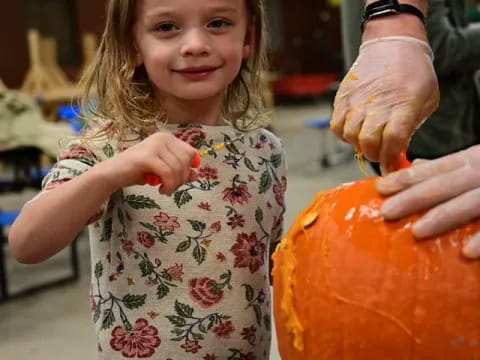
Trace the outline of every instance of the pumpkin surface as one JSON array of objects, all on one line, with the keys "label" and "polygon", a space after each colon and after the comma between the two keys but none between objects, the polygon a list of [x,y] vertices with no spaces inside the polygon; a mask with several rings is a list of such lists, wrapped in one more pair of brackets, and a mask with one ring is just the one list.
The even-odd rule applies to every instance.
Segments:
[{"label": "pumpkin surface", "polygon": [[300,214],[274,254],[274,312],[280,353],[283,360],[340,360],[455,359],[480,360],[480,262],[468,261],[461,254],[462,245],[469,236],[480,229],[480,222],[474,222],[440,237],[419,241],[413,238],[411,226],[419,214],[397,222],[385,222],[379,212],[384,199],[375,191],[375,177],[342,186],[319,194]]}]

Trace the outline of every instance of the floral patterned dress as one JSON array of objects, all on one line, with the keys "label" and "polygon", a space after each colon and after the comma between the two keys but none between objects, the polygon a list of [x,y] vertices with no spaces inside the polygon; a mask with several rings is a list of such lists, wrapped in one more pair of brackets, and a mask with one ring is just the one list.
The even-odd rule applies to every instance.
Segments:
[{"label": "floral patterned dress", "polygon": [[[92,265],[91,308],[98,340],[99,359],[149,358],[164,360],[256,360],[269,358],[271,334],[269,267],[269,245],[278,241],[282,231],[286,177],[286,164],[281,142],[267,130],[259,129],[246,134],[245,138],[218,150],[213,150],[203,157],[196,181],[183,185],[170,197],[160,195],[157,188],[146,185],[124,188],[111,196],[89,226]],[[44,181],[46,191],[86,171],[97,163],[134,144],[100,141],[87,145],[75,141],[70,143]],[[183,140],[201,149],[237,137],[239,133],[229,126],[167,125],[167,129]]]}]

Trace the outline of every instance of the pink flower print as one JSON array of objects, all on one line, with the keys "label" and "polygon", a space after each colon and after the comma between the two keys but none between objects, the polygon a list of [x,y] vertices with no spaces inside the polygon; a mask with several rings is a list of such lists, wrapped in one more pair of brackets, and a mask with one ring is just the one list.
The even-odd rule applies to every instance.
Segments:
[{"label": "pink flower print", "polygon": [[214,354],[206,354],[203,358],[202,360],[218,360],[217,356]]},{"label": "pink flower print", "polygon": [[153,247],[154,243],[154,239],[152,235],[149,233],[145,231],[142,231],[137,233],[137,241],[141,243],[145,248],[149,248]]},{"label": "pink flower print", "polygon": [[217,169],[212,167],[207,164],[208,165],[202,166],[204,167],[199,168],[198,173],[198,177],[200,178],[204,178],[207,180],[217,180],[218,178],[218,171]]},{"label": "pink flower print", "polygon": [[255,340],[256,336],[256,331],[257,331],[256,327],[252,325],[248,328],[243,328],[241,333],[242,339],[246,340],[252,345],[254,345]]},{"label": "pink flower print", "polygon": [[210,230],[212,233],[216,233],[220,232],[221,228],[221,223],[222,222],[218,221],[214,223],[210,226]]},{"label": "pink flower print", "polygon": [[276,184],[273,185],[273,191],[275,195],[275,198],[277,202],[280,206],[283,206],[284,204],[284,197],[287,186],[287,180],[285,176],[283,176],[281,180],[282,184],[282,186],[280,187]]},{"label": "pink flower print", "polygon": [[96,310],[97,306],[93,293],[93,283],[90,283],[89,293],[90,295],[90,309],[93,313]]},{"label": "pink flower print", "polygon": [[164,212],[160,212],[160,214],[159,215],[154,217],[155,219],[154,224],[162,231],[173,231],[181,226],[178,222],[178,217],[174,216],[169,216]]},{"label": "pink flower print", "polygon": [[223,200],[225,201],[229,201],[233,206],[237,203],[242,206],[244,202],[248,204],[248,199],[251,198],[251,194],[248,192],[248,188],[247,186],[243,184],[239,185],[234,184],[232,187],[228,187],[224,189],[223,194]]},{"label": "pink flower print", "polygon": [[64,183],[70,180],[71,179],[65,179],[61,180],[53,181],[49,183],[45,186],[44,191],[49,190],[51,190],[55,188],[63,183]]},{"label": "pink flower print", "polygon": [[197,148],[198,148],[202,145],[203,141],[206,137],[205,133],[200,129],[198,128],[180,128],[175,131],[173,135],[187,143]]},{"label": "pink flower print", "polygon": [[186,352],[197,353],[199,349],[203,348],[201,347],[203,346],[199,345],[199,341],[197,340],[193,340],[193,341],[186,339],[185,342],[185,344],[181,345],[181,348],[185,349]]},{"label": "pink flower print", "polygon": [[230,321],[223,322],[213,327],[213,333],[217,336],[215,337],[220,338],[229,339],[231,334],[236,330],[233,326],[231,321],[229,320]]},{"label": "pink flower print", "polygon": [[133,242],[127,239],[122,239],[121,242],[123,251],[129,256],[134,252],[134,246]]},{"label": "pink flower print", "polygon": [[171,276],[172,280],[176,281],[183,282],[183,278],[182,278],[184,274],[183,269],[183,264],[179,265],[176,262],[176,264],[167,269],[167,273]]},{"label": "pink flower print", "polygon": [[220,262],[224,262],[226,259],[225,255],[221,252],[218,252],[216,256],[216,257]]},{"label": "pink flower print", "polygon": [[218,303],[222,300],[224,296],[224,291],[216,289],[216,282],[213,280],[206,277],[202,278],[192,278],[189,282],[189,293],[192,300],[197,303],[204,308],[208,308]]},{"label": "pink flower print", "polygon": [[211,205],[207,202],[200,202],[202,203],[198,204],[198,208],[203,209],[201,210],[211,211]]},{"label": "pink flower print", "polygon": [[59,157],[61,160],[70,159],[86,158],[90,159],[95,158],[91,151],[90,151],[86,148],[78,144],[74,144],[72,145],[71,145],[60,154]]},{"label": "pink flower print", "polygon": [[112,331],[112,336],[110,342],[111,348],[116,351],[120,351],[124,357],[131,358],[135,357],[142,358],[148,358],[153,356],[155,352],[155,349],[159,347],[161,343],[158,330],[155,326],[149,325],[146,319],[141,318],[136,320],[133,330],[127,331],[123,326],[116,326]]},{"label": "pink flower print", "polygon": [[236,214],[232,216],[231,215],[228,219],[230,220],[226,223],[232,228],[232,230],[236,228],[237,227],[244,227],[245,220],[243,216],[244,215]]},{"label": "pink flower print", "polygon": [[235,255],[235,259],[234,266],[240,268],[244,268],[248,267],[251,273],[255,273],[264,263],[265,248],[266,248],[265,244],[257,240],[256,233],[252,233],[249,235],[245,233],[239,233],[237,237],[236,243],[231,247],[230,251]]},{"label": "pink flower print", "polygon": [[266,296],[266,295],[263,289],[261,289],[258,294],[257,299],[260,304],[263,304],[265,302]]}]

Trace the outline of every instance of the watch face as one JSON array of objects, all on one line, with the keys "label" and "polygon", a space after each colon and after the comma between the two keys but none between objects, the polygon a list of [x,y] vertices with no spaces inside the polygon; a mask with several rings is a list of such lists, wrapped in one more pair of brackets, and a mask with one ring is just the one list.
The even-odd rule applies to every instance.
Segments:
[{"label": "watch face", "polygon": [[388,9],[397,9],[399,5],[398,0],[379,0],[368,5],[367,9],[370,8],[369,10],[377,12],[378,11],[382,11]]},{"label": "watch face", "polygon": [[399,10],[399,5],[398,0],[380,0],[369,4],[365,10],[365,18],[375,17],[375,16],[388,14],[393,13],[397,13]]}]

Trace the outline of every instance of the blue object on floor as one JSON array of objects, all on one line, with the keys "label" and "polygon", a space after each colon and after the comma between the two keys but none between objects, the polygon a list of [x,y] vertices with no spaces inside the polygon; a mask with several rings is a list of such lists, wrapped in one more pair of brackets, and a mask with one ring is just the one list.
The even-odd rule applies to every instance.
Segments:
[{"label": "blue object on floor", "polygon": [[325,117],[323,117],[307,119],[304,124],[308,127],[313,128],[321,128],[321,129],[325,128],[329,128],[330,126],[331,117],[329,116]]},{"label": "blue object on floor", "polygon": [[15,220],[18,216],[20,212],[19,210],[9,211],[4,210],[0,210],[0,228],[2,227],[12,225]]},{"label": "blue object on floor", "polygon": [[82,119],[81,119],[79,115],[80,113],[80,107],[77,105],[63,105],[58,107],[57,111],[57,115],[68,122],[74,130],[75,132],[79,132],[83,127],[84,124]]}]

